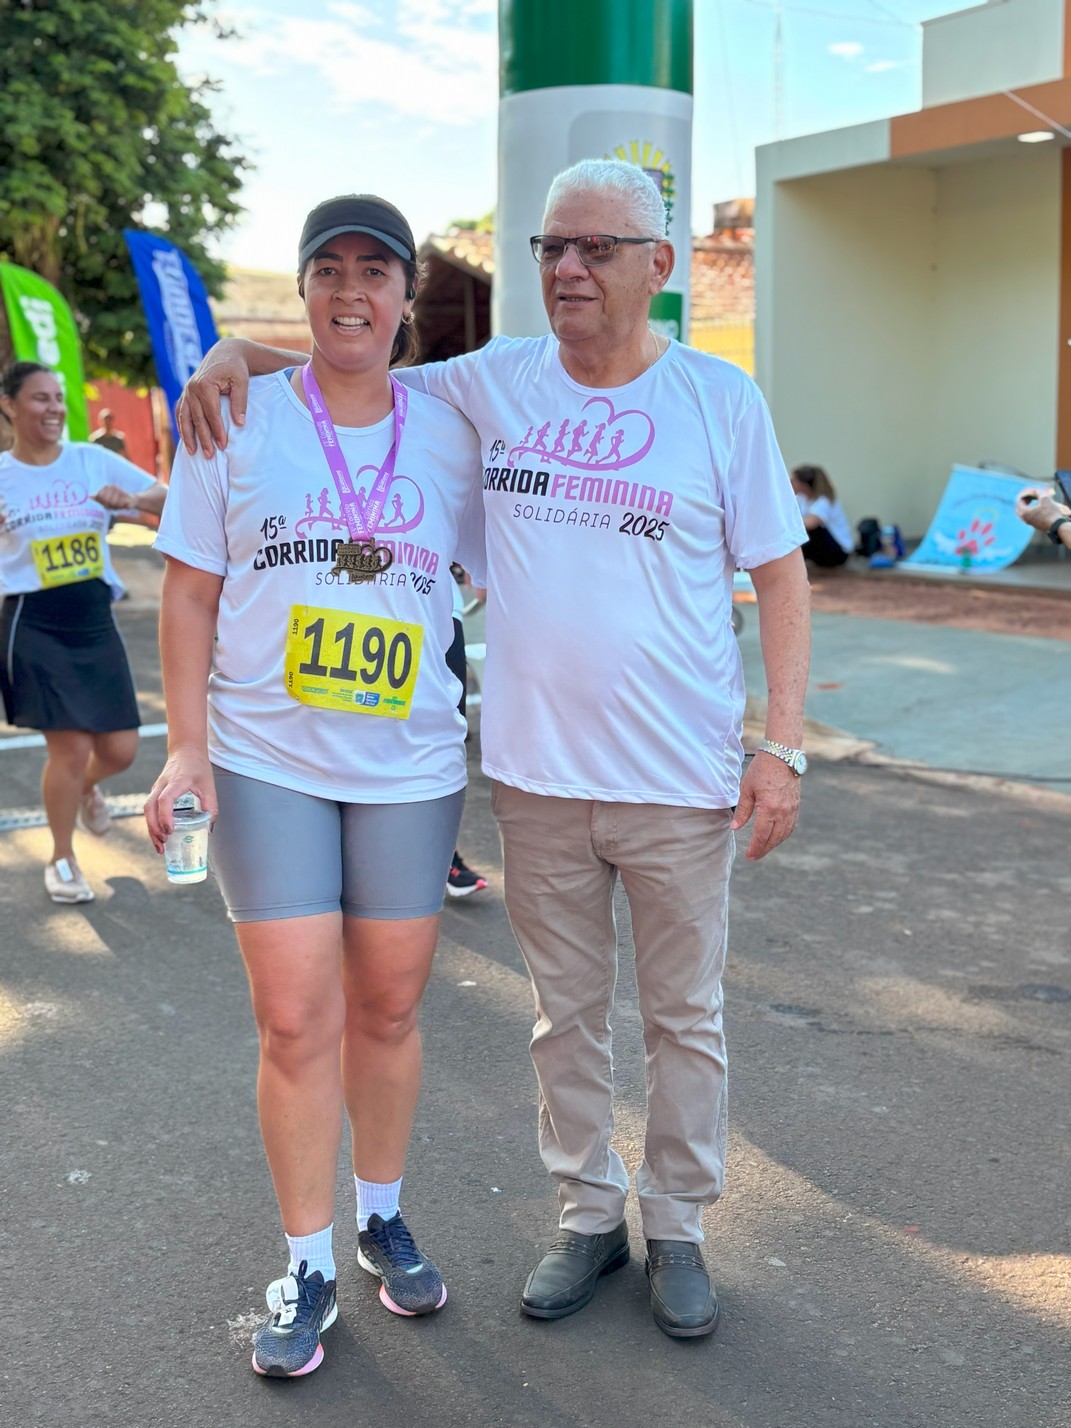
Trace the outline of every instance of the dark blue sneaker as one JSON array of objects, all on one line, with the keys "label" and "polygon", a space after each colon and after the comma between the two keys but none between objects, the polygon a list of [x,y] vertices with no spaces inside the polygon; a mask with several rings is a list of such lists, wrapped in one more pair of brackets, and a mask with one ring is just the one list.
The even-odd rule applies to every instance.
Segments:
[{"label": "dark blue sneaker", "polygon": [[320,1271],[306,1276],[307,1262],[303,1260],[297,1272],[272,1283],[265,1294],[271,1312],[254,1336],[253,1369],[260,1375],[278,1377],[299,1376],[313,1372],[323,1360],[324,1353],[320,1340],[321,1333],[333,1324],[337,1316],[335,1279],[325,1282]]},{"label": "dark blue sneaker", "polygon": [[486,889],[487,883],[485,878],[473,870],[464,862],[459,853],[455,850],[448,875],[446,889],[448,895],[453,898],[463,898]]},{"label": "dark blue sneaker", "polygon": [[412,1236],[399,1213],[387,1222],[374,1213],[370,1218],[368,1229],[358,1234],[358,1261],[361,1267],[381,1279],[380,1298],[385,1307],[398,1315],[415,1316],[432,1312],[442,1307],[448,1295],[437,1267],[418,1251]]}]

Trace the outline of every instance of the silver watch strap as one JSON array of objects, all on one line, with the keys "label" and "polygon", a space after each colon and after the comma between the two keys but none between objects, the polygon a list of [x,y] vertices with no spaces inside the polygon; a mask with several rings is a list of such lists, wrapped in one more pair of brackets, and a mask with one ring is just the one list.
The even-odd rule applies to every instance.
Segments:
[{"label": "silver watch strap", "polygon": [[791,768],[794,773],[798,776],[806,766],[806,757],[804,751],[795,749],[773,740],[763,739],[757,744],[757,751],[766,752],[779,759]]},{"label": "silver watch strap", "polygon": [[797,754],[803,752],[779,742],[766,739],[762,739],[757,746],[757,750],[771,753],[787,762],[792,760]]}]

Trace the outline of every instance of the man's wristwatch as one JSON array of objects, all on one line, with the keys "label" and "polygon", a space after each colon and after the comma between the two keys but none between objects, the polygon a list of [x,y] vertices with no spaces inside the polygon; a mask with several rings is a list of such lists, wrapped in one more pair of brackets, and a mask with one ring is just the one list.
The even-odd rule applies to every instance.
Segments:
[{"label": "man's wristwatch", "polygon": [[1071,516],[1060,516],[1051,524],[1047,531],[1048,538],[1056,545],[1062,545],[1063,543],[1059,533],[1062,526],[1071,522]]},{"label": "man's wristwatch", "polygon": [[796,776],[800,777],[807,771],[808,763],[806,755],[803,750],[795,749],[774,741],[763,739],[757,744],[757,751],[766,752],[785,762]]}]

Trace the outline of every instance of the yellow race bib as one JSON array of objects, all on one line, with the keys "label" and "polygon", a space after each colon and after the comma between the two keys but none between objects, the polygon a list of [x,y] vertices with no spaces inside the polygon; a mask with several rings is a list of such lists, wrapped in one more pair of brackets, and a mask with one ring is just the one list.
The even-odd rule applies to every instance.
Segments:
[{"label": "yellow race bib", "polygon": [[95,532],[77,532],[52,538],[33,541],[31,547],[33,562],[42,587],[46,589],[88,579],[103,577],[103,555],[100,536]]},{"label": "yellow race bib", "polygon": [[309,706],[400,719],[409,718],[422,648],[423,626],[331,609],[297,605],[292,607],[287,629],[284,675],[287,691],[293,698]]}]

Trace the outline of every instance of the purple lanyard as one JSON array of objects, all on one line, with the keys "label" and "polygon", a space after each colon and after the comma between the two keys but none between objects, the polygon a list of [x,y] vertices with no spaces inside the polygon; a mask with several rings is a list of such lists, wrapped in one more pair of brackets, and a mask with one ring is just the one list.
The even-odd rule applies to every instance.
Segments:
[{"label": "purple lanyard", "polygon": [[326,407],[322,392],[312,371],[311,362],[302,367],[302,385],[315,428],[340,497],[341,511],[353,540],[358,541],[374,539],[394,474],[396,458],[406,419],[408,399],[407,389],[389,373],[394,402],[394,438],[387,456],[376,477],[363,508],[340,450],[336,431]]}]

